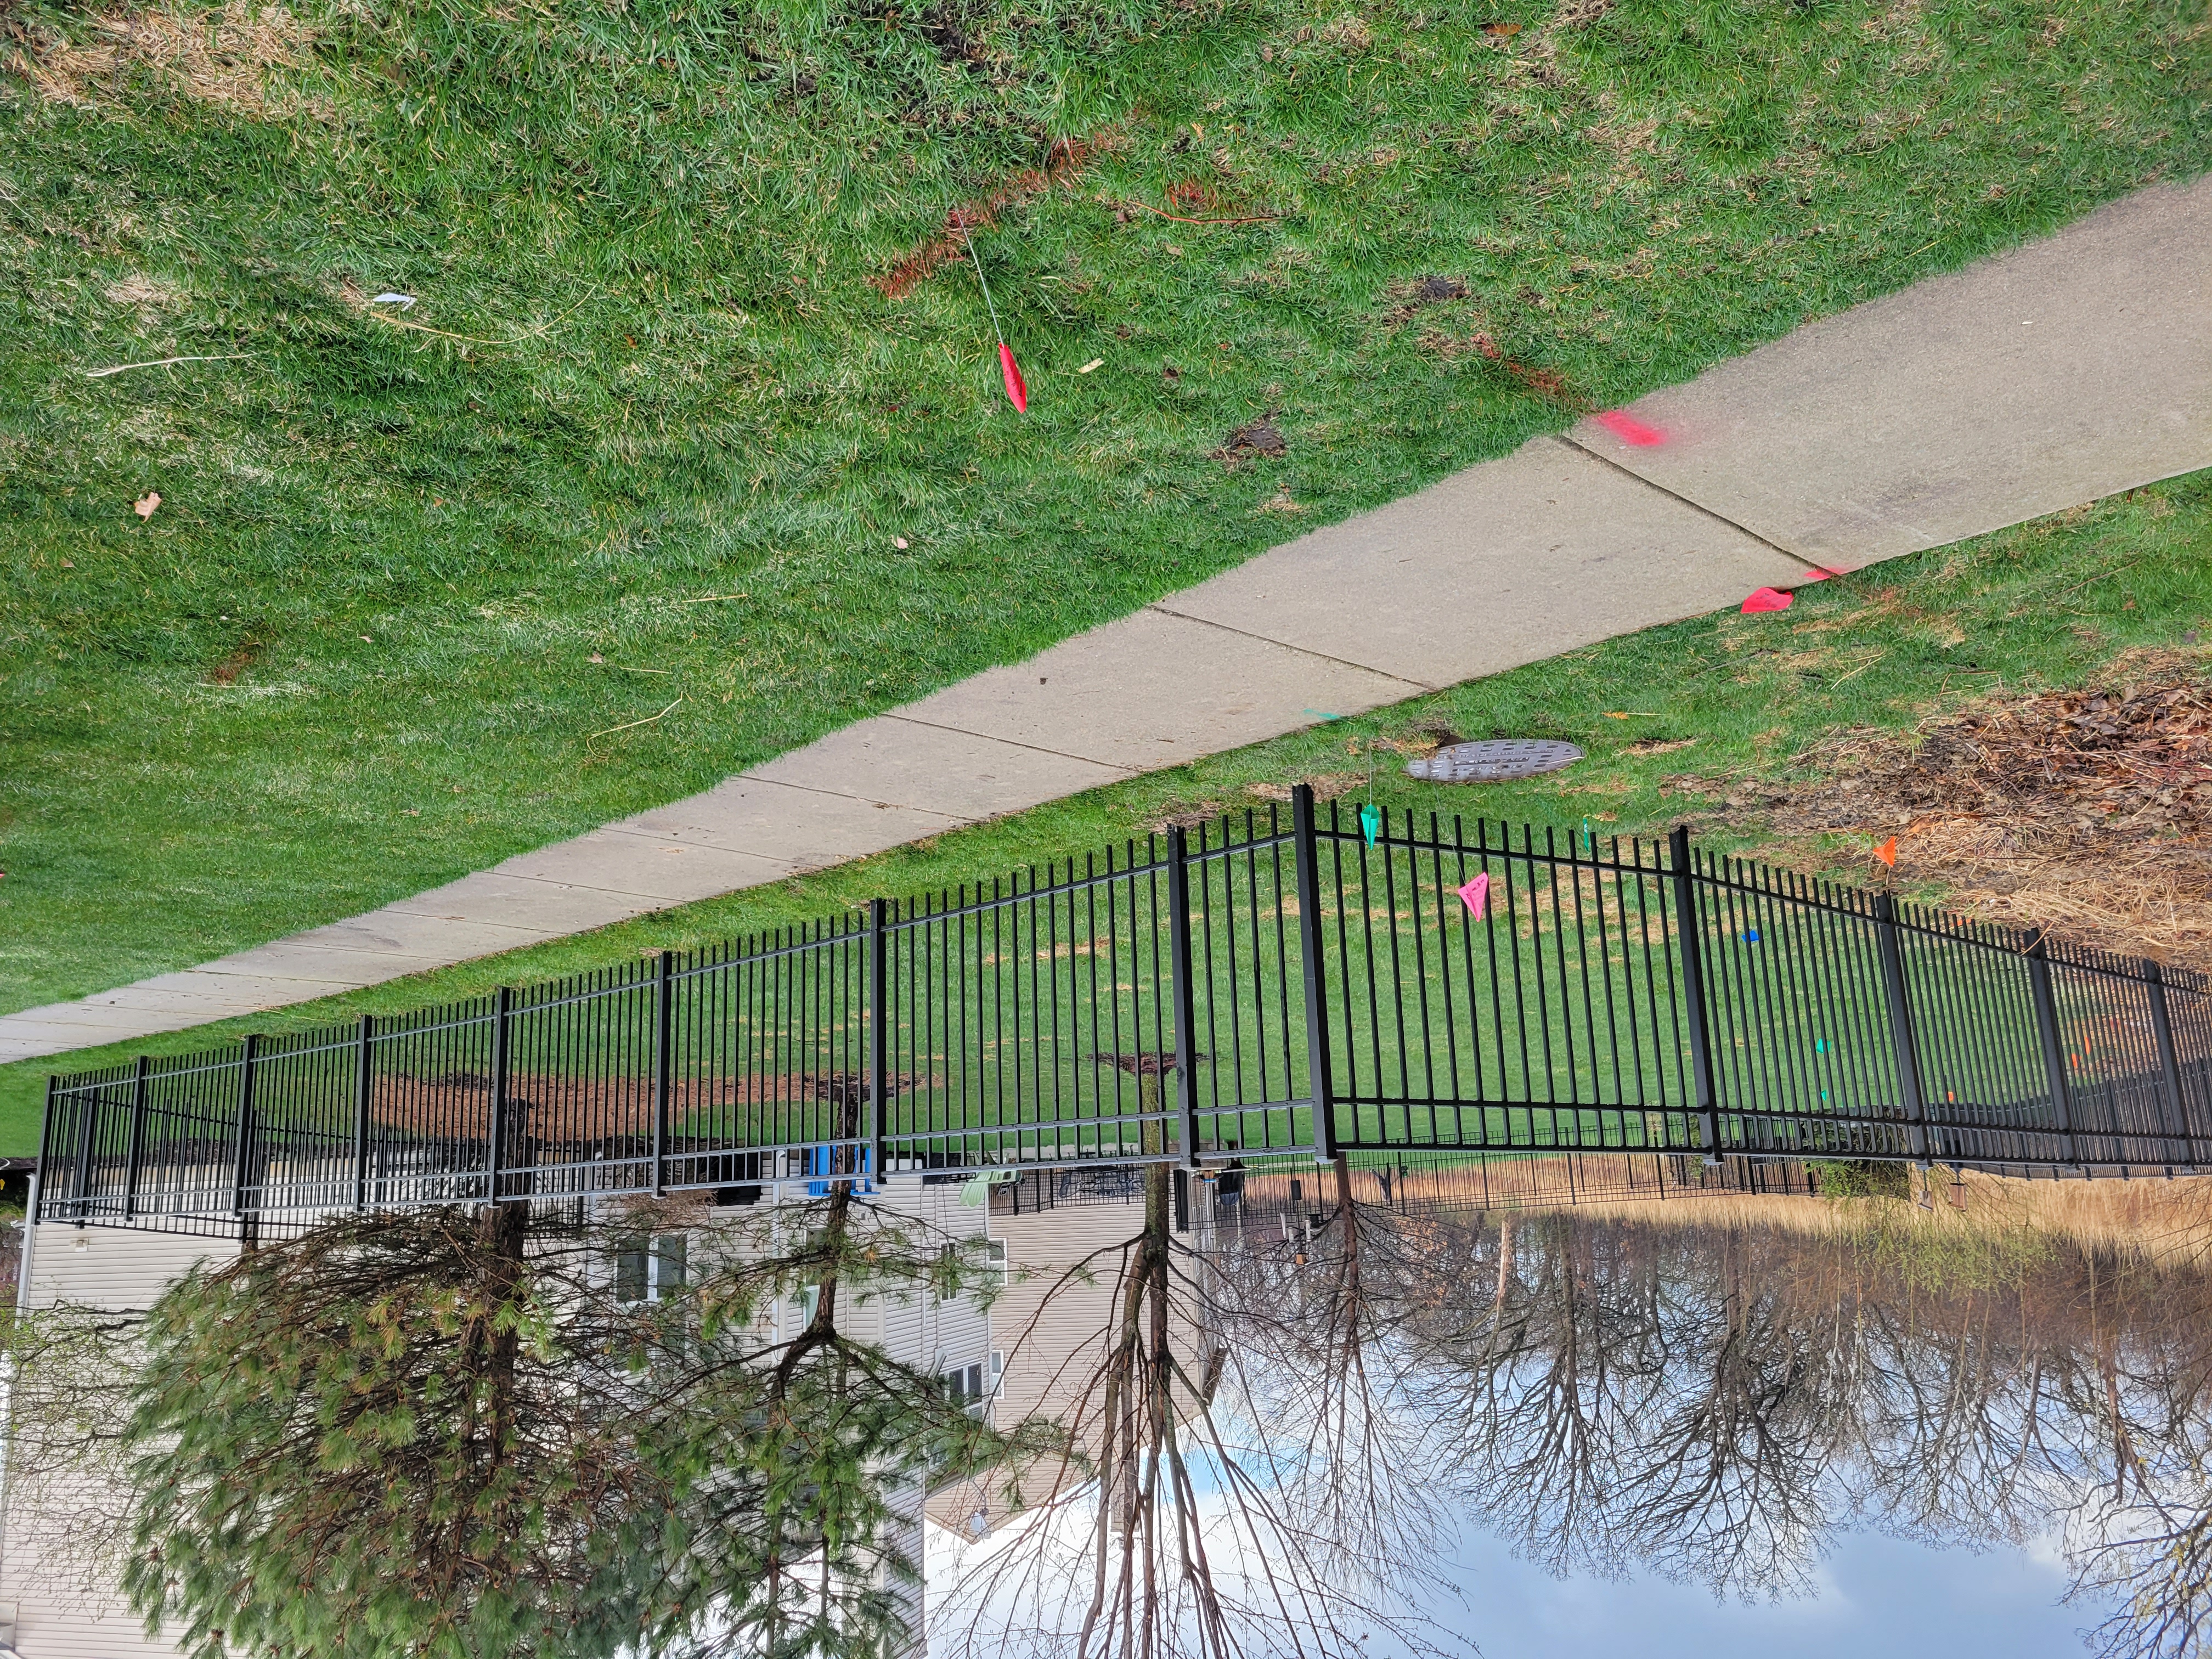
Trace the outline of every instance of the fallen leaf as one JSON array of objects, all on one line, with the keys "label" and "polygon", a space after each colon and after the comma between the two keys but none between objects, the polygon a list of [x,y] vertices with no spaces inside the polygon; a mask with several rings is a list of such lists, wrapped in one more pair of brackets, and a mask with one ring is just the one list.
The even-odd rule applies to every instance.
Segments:
[{"label": "fallen leaf", "polygon": [[158,492],[149,491],[146,495],[134,502],[133,510],[142,520],[149,520],[161,503],[162,499]]},{"label": "fallen leaf", "polygon": [[598,653],[592,653],[587,660],[593,664],[603,664],[605,660],[604,656]]},{"label": "fallen leaf", "polygon": [[1078,369],[1078,374],[1086,375],[1100,367],[1103,366],[1103,359],[1093,359]]},{"label": "fallen leaf", "polygon": [[1482,26],[1482,33],[1496,38],[1510,38],[1522,32],[1522,25],[1516,22],[1491,22]]},{"label": "fallen leaf", "polygon": [[905,550],[909,548],[909,542],[903,537],[894,538],[894,545],[897,550]]}]

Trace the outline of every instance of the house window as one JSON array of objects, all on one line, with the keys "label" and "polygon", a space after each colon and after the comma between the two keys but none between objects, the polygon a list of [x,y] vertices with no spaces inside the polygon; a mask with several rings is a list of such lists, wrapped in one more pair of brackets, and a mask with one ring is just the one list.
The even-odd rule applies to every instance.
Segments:
[{"label": "house window", "polygon": [[970,1407],[980,1406],[987,1397],[984,1364],[979,1362],[945,1373],[942,1378],[948,1397],[956,1404]]},{"label": "house window", "polygon": [[659,1301],[673,1296],[687,1281],[688,1234],[676,1232],[656,1235],[637,1235],[624,1242],[616,1254],[615,1289],[617,1300],[629,1304]]}]

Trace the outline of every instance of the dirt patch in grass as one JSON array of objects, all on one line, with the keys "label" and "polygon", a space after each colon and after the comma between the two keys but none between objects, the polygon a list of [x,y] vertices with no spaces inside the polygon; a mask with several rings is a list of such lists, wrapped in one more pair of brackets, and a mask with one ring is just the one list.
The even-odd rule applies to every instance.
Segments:
[{"label": "dirt patch in grass", "polygon": [[1254,458],[1280,458],[1287,454],[1287,442],[1272,414],[1232,429],[1221,448],[1212,453],[1212,458],[1233,466],[1239,460]]},{"label": "dirt patch in grass", "polygon": [[209,679],[212,684],[227,685],[234,684],[256,661],[265,647],[260,640],[249,640],[241,643],[226,658],[210,670]]},{"label": "dirt patch in grass", "polygon": [[[2124,654],[2083,689],[1979,700],[1906,736],[1856,732],[1795,758],[1792,769],[1811,768],[1817,781],[1791,787],[1727,778],[1679,780],[1681,786],[1718,797],[1730,817],[1760,819],[1788,838],[1852,835],[1872,843],[1895,835],[1899,876],[1935,878],[1953,890],[1953,902],[2013,926],[2041,927],[2083,944],[2132,955],[2145,951],[2212,972],[2212,669],[2201,652],[2141,651]],[[1802,843],[1790,861],[1805,862]]]},{"label": "dirt patch in grass", "polygon": [[1392,323],[1402,323],[1426,307],[1468,299],[1470,290],[1462,280],[1431,274],[1416,281],[1391,285],[1386,295],[1395,302],[1385,314]]},{"label": "dirt patch in grass", "polygon": [[329,112],[323,104],[270,86],[270,70],[302,64],[313,35],[305,25],[283,7],[235,4],[211,12],[115,9],[95,19],[90,40],[67,40],[56,31],[37,25],[17,32],[21,45],[11,66],[50,100],[89,108],[126,101],[131,70],[143,67],[189,98],[258,118],[306,113],[321,118]]},{"label": "dirt patch in grass", "polygon": [[1000,212],[1038,197],[1055,185],[1073,184],[1093,159],[1121,147],[1120,136],[1109,131],[1080,139],[1059,139],[1051,143],[1043,167],[1023,169],[1003,180],[989,192],[947,211],[940,231],[910,251],[872,283],[888,299],[905,298],[944,263],[965,257],[968,234],[994,225]]},{"label": "dirt patch in grass", "polygon": [[1417,345],[1424,354],[1449,363],[1472,355],[1489,362],[1524,387],[1564,408],[1580,413],[1592,407],[1589,399],[1576,391],[1564,375],[1555,370],[1525,363],[1511,356],[1493,336],[1479,313],[1473,320],[1475,325],[1463,333],[1445,326],[1425,327],[1418,336]]}]

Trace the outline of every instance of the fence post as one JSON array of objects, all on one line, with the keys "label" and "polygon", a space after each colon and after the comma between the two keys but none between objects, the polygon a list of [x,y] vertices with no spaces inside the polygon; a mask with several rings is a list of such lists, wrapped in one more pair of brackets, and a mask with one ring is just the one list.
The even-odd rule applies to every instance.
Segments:
[{"label": "fence post", "polygon": [[1687,825],[1676,825],[1670,836],[1670,859],[1677,936],[1681,955],[1691,1051],[1692,1103],[1699,1119],[1707,1162],[1717,1162],[1723,1155],[1717,1103],[1712,1071],[1702,954],[1702,939],[1696,910],[1692,849]]},{"label": "fence post", "polygon": [[887,976],[887,903],[878,897],[870,902],[868,928],[868,1119],[867,1130],[873,1162],[873,1176],[880,1187],[887,1176],[886,1144],[889,1091],[889,990]]},{"label": "fence post", "polygon": [[372,1018],[365,1013],[360,1017],[356,1035],[353,1206],[356,1213],[365,1210],[367,1201],[368,1146],[373,1084]]},{"label": "fence post", "polygon": [[653,1192],[658,1197],[665,1194],[666,1186],[666,1162],[671,1117],[673,1052],[673,988],[674,951],[663,947],[656,960],[653,1005],[654,1036],[651,1141]]},{"label": "fence post", "polygon": [[242,1218],[248,1214],[246,1195],[252,1169],[252,1157],[255,1131],[253,1118],[255,1083],[260,1035],[249,1033],[243,1038],[240,1060],[234,1188],[233,1213]]},{"label": "fence post", "polygon": [[514,988],[500,986],[495,997],[492,1065],[493,1071],[486,1179],[487,1201],[497,1202],[501,1195],[501,1170],[503,1163],[510,1063],[510,1032]]},{"label": "fence post", "polygon": [[2176,1048],[2173,1039],[2162,970],[2157,963],[2145,958],[2142,963],[2150,1006],[2153,1026],[2163,1075],[2165,1110],[2170,1138],[2182,1142],[2187,1164],[2193,1170],[2197,1164],[2194,1138],[2190,1133]]},{"label": "fence post", "polygon": [[136,1203],[143,1160],[143,1145],[148,1101],[150,1058],[143,1054],[137,1058],[134,1072],[131,1127],[125,1161],[124,1218],[127,1223],[136,1216]]},{"label": "fence post", "polygon": [[1900,939],[1893,896],[1885,891],[1875,894],[1877,941],[1884,981],[1889,1025],[1908,1127],[1908,1147],[1914,1162],[1926,1164],[1930,1154],[1924,1089],[1918,1060],[1917,1036],[1904,972]]},{"label": "fence post", "polygon": [[1170,996],[1176,1033],[1176,1102],[1180,1115],[1180,1139],[1184,1164],[1196,1168],[1200,1160],[1194,1029],[1195,1022],[1192,938],[1186,835],[1180,824],[1168,827],[1167,843],[1170,945]]},{"label": "fence post", "polygon": [[[48,1073],[44,1111],[42,1116],[38,1168],[33,1176],[34,1186],[41,1175],[52,1169],[53,1139],[58,1127],[55,1121],[57,1107],[60,1099],[59,1079],[57,1074]],[[27,1227],[40,1219],[36,1209],[27,1209]],[[49,1195],[42,1192],[37,1194],[41,1204],[50,1201]]]},{"label": "fence post", "polygon": [[103,1091],[98,1087],[80,1094],[80,1121],[78,1127],[78,1146],[72,1184],[77,1218],[82,1221],[88,1212],[91,1194],[91,1168],[96,1149],[98,1121]]},{"label": "fence post", "polygon": [[2028,947],[2027,958],[2039,1043],[2057,1127],[2064,1141],[2066,1164],[2073,1168],[2080,1165],[2079,1148],[2051,982],[2045,933],[2038,927]]},{"label": "fence post", "polygon": [[1338,1153],[1328,1044],[1326,986],[1314,796],[1310,784],[1295,784],[1291,794],[1295,880],[1302,958],[1313,1129],[1317,1157],[1332,1161]]}]

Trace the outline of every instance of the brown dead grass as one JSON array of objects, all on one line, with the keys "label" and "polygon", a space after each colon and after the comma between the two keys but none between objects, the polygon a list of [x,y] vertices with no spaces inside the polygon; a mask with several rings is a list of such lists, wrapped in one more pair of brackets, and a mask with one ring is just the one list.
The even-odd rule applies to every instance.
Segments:
[{"label": "brown dead grass", "polygon": [[271,84],[270,71],[305,64],[313,33],[289,11],[279,6],[254,7],[235,3],[217,11],[115,9],[95,19],[91,40],[70,40],[42,26],[21,30],[9,66],[51,100],[92,109],[127,100],[133,71],[142,69],[189,98],[260,118],[302,113],[327,119],[329,106]]},{"label": "brown dead grass", "polygon": [[[1316,775],[1302,781],[1312,786],[1316,800],[1334,799],[1365,787],[1366,775],[1357,772],[1333,772]],[[1244,793],[1256,799],[1286,804],[1291,798],[1293,781],[1273,782],[1254,782],[1245,786]]]},{"label": "brown dead grass", "polygon": [[173,283],[139,273],[130,274],[106,287],[103,296],[112,304],[138,307],[152,313],[181,305],[184,295]]},{"label": "brown dead grass", "polygon": [[1969,1170],[1955,1181],[1949,1170],[1938,1168],[1924,1188],[1916,1171],[1911,1199],[1836,1199],[1795,1194],[1709,1194],[1686,1202],[1589,1201],[1573,1206],[1573,1212],[1668,1227],[1764,1227],[1829,1237],[1853,1237],[1905,1226],[1993,1237],[2025,1231],[2087,1250],[2128,1255],[2165,1267],[2212,1268],[2212,1177],[2129,1181],[2022,1181]]},{"label": "brown dead grass", "polygon": [[1899,876],[1933,879],[1949,890],[1949,902],[1993,921],[2129,956],[2144,954],[2212,973],[2212,684],[2203,653],[2162,650],[2124,653],[2087,688],[2026,696],[1994,695],[1923,723],[1911,734],[1856,732],[1792,759],[1791,769],[1810,771],[1815,781],[1792,787],[1736,777],[1671,781],[1720,799],[1732,821],[1764,823],[1787,839],[1763,855],[1804,869],[1831,863],[1811,838],[1844,835],[1875,842],[1896,835]]}]

